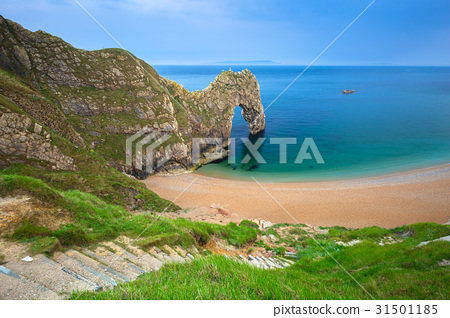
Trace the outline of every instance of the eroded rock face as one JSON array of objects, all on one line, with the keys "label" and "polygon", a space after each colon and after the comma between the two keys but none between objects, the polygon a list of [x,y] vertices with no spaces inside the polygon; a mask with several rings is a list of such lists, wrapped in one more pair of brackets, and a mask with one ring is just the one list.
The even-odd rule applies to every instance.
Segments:
[{"label": "eroded rock face", "polygon": [[144,129],[149,133],[170,134],[170,139],[155,150],[154,163],[164,162],[158,170],[192,169],[192,138],[230,138],[234,108],[240,106],[244,119],[249,123],[249,133],[255,134],[265,129],[265,118],[260,98],[259,85],[254,75],[248,70],[239,72],[225,71],[218,75],[214,82],[202,91],[189,92],[180,85],[162,77],[149,65],[128,52],[118,49],[107,49],[95,51],[78,50],[59,38],[42,31],[32,32],[11,21],[3,19],[0,15],[0,67],[23,77],[36,95],[32,101],[14,92],[2,91],[2,95],[24,108],[34,119],[58,133],[80,147],[90,147],[96,150],[117,169],[145,177],[139,167],[126,167],[125,162],[125,140]]},{"label": "eroded rock face", "polygon": [[73,158],[64,155],[58,147],[51,144],[50,134],[42,130],[42,126],[36,123],[33,125],[32,121],[28,116],[10,112],[4,112],[0,109],[0,155],[2,158],[2,164],[14,163],[14,157],[22,156],[28,159],[41,160],[50,163],[49,169],[58,170],[77,170]]},{"label": "eroded rock face", "polygon": [[[242,107],[242,115],[249,125],[249,133],[256,134],[265,129],[265,117],[262,102],[261,104],[259,85],[254,75],[248,70],[244,70],[236,73],[230,70],[220,73],[208,87],[201,91],[189,92],[180,85],[165,79],[166,85],[174,90],[174,97],[185,100],[189,103],[183,106],[187,112],[191,112],[191,107],[185,107],[191,104],[198,107],[207,112],[207,116],[199,116],[196,118],[191,118],[192,126],[200,136],[211,137],[222,137],[226,138],[230,137],[234,112],[234,108],[238,106]],[[204,121],[205,117],[209,118],[209,123]]]}]

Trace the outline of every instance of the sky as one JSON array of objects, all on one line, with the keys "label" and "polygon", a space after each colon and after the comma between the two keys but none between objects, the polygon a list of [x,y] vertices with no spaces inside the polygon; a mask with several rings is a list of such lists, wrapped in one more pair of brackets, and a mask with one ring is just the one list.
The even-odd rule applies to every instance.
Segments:
[{"label": "sky", "polygon": [[[24,27],[33,31],[42,30],[62,38],[77,48],[92,50],[121,46],[150,64],[207,64],[219,61],[240,61],[271,60],[277,63],[289,65],[308,65],[374,0],[157,0],[1,0],[0,5],[0,14],[4,17],[19,23]],[[376,0],[372,6],[316,61],[314,65],[450,65],[450,0]],[[77,1],[115,38],[116,42],[78,5]]]}]

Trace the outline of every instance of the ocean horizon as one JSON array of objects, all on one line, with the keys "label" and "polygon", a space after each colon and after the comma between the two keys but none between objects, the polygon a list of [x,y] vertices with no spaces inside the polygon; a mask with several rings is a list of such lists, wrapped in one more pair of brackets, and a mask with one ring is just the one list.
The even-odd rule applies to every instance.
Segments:
[{"label": "ocean horizon", "polygon": [[[197,173],[212,177],[243,180],[249,180],[253,177],[268,182],[322,181],[361,178],[396,173],[446,164],[450,161],[450,67],[444,66],[312,66],[266,110],[266,130],[259,136],[267,139],[258,150],[267,163],[258,163],[252,158],[247,164],[240,161],[249,153],[240,138],[249,138],[248,125],[242,117],[240,107],[236,107],[231,136],[236,139],[236,163],[231,163],[227,160],[202,166]],[[260,85],[262,104],[266,107],[304,70],[305,66],[271,65],[158,65],[154,66],[160,75],[181,84],[190,91],[205,89],[222,70],[240,71],[247,68],[255,75]],[[299,164],[295,161],[304,138],[312,138],[324,160],[323,164],[317,163],[314,157]],[[287,146],[287,163],[279,163],[279,145],[269,143],[269,138],[296,138],[299,143]],[[343,94],[342,90],[356,90],[353,94]]]}]

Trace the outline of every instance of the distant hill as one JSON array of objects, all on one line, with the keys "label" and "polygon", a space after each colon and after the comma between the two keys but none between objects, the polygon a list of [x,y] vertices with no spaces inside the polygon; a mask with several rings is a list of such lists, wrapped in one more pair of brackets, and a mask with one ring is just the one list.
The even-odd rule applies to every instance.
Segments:
[{"label": "distant hill", "polygon": [[253,60],[251,61],[222,61],[212,63],[214,64],[218,64],[237,65],[276,65],[281,64],[270,60]]}]

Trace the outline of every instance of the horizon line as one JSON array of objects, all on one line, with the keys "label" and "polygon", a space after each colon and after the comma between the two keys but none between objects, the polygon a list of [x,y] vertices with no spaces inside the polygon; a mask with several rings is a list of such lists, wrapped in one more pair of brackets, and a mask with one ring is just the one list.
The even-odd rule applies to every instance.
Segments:
[{"label": "horizon line", "polygon": [[[246,64],[240,63],[232,64],[234,63],[227,64],[205,63],[152,63],[146,62],[152,66],[265,66],[269,67],[292,66],[305,66],[308,64],[284,64],[280,63],[274,64]],[[450,67],[450,64],[444,65],[438,65],[416,64],[318,64],[310,67],[319,66],[341,66],[350,67],[355,66],[355,67],[359,66],[372,67]]]}]

